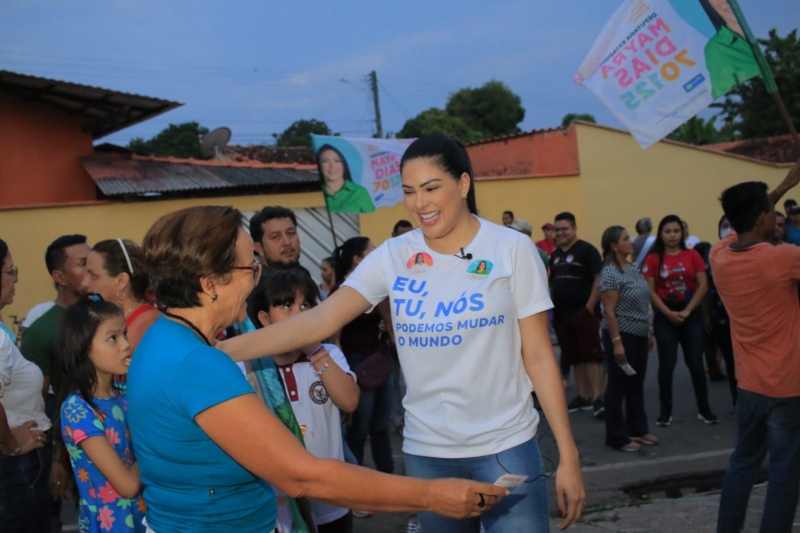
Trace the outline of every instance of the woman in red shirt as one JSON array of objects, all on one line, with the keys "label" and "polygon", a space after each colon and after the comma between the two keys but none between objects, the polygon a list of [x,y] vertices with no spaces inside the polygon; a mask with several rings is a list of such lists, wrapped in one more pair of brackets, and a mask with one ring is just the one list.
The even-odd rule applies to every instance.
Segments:
[{"label": "woman in red shirt", "polygon": [[707,424],[715,424],[719,420],[711,411],[709,406],[707,384],[703,362],[704,325],[701,307],[702,300],[708,289],[708,284],[705,263],[696,251],[687,249],[681,219],[675,215],[668,215],[661,220],[656,239],[643,265],[643,273],[649,284],[654,312],[653,327],[658,350],[659,366],[658,372],[660,413],[656,423],[662,427],[669,426],[672,420],[672,384],[679,344],[683,351],[686,364],[690,372],[697,403],[698,419]]}]

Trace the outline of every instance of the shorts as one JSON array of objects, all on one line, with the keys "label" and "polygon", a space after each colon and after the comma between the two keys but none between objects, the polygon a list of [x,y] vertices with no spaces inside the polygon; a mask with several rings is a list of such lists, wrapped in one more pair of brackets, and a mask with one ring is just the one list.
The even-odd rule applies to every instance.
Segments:
[{"label": "shorts", "polygon": [[566,319],[552,322],[554,327],[561,351],[561,356],[572,366],[589,363],[602,363],[604,359],[604,354],[600,345],[599,320],[583,306]]}]

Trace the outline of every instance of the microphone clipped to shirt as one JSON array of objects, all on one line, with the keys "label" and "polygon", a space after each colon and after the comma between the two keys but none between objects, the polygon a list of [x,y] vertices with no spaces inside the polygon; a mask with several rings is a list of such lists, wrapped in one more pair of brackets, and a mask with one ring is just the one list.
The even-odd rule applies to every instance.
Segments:
[{"label": "microphone clipped to shirt", "polygon": [[465,253],[463,248],[460,248],[460,254],[453,254],[457,257],[464,260],[471,260],[473,256],[471,253]]}]

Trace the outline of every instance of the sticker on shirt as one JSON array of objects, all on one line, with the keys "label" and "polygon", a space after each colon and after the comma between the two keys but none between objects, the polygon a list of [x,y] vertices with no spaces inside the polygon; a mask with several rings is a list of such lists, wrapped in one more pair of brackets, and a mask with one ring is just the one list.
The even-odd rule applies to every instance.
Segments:
[{"label": "sticker on shirt", "polygon": [[568,263],[572,263],[574,260],[574,256],[571,254],[567,256],[565,260]]},{"label": "sticker on shirt", "polygon": [[411,273],[417,275],[426,273],[429,268],[433,266],[433,259],[427,252],[416,252],[407,262],[407,267]]},{"label": "sticker on shirt", "polygon": [[476,281],[484,279],[489,275],[493,267],[493,263],[487,260],[481,259],[477,260],[470,264],[467,270],[469,278]]},{"label": "sticker on shirt", "polygon": [[318,405],[322,405],[326,403],[329,397],[326,389],[321,381],[316,381],[312,383],[309,389],[309,394],[312,401]]}]

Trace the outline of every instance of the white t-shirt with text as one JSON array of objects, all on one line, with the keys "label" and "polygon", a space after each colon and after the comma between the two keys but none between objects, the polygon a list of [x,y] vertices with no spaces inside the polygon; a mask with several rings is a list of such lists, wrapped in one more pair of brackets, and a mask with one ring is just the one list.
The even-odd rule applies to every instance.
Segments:
[{"label": "white t-shirt with text", "polygon": [[344,284],[356,290],[375,306],[389,295],[398,353],[407,387],[403,405],[406,410],[403,451],[415,455],[442,458],[476,457],[497,453],[526,442],[535,436],[539,418],[532,404],[532,385],[523,365],[519,319],[552,309],[544,266],[530,237],[479,218],[481,226],[473,241],[464,247],[464,254],[471,254],[471,259],[439,254],[428,247],[419,229],[387,241],[365,258]]}]

